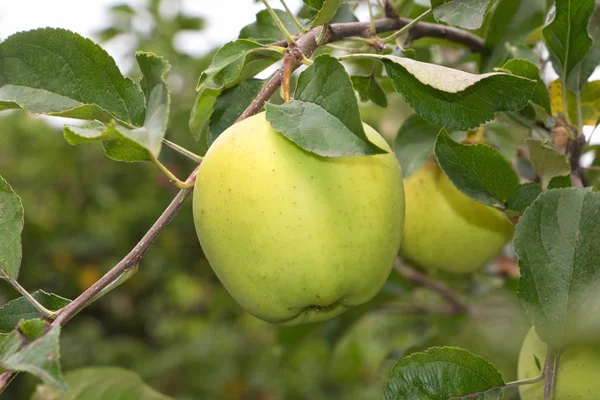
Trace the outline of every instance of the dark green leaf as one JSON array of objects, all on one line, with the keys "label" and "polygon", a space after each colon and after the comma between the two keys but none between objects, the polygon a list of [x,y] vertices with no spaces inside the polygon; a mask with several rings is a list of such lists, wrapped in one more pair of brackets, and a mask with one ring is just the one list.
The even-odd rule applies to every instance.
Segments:
[{"label": "dark green leaf", "polygon": [[485,47],[489,50],[489,54],[484,54],[482,58],[482,65],[481,70],[488,71],[499,64],[505,59],[507,52],[507,44],[517,45],[523,42],[528,37],[530,33],[543,24],[547,0],[499,0],[496,5],[489,24],[485,41]]},{"label": "dark green leaf", "polygon": [[359,94],[360,100],[364,102],[368,101],[372,101],[373,103],[382,107],[387,107],[387,99],[386,94],[373,75],[365,76],[356,75],[351,77],[352,83],[354,87]]},{"label": "dark green leaf", "polygon": [[514,250],[518,257],[521,274],[518,286],[518,294],[522,304],[532,319],[537,333],[543,341],[557,348],[582,339],[597,339],[600,326],[600,316],[597,311],[600,305],[599,287],[600,281],[600,269],[597,264],[600,259],[600,193],[594,193],[587,190],[565,189],[556,189],[542,193],[525,212],[518,223],[513,243]]},{"label": "dark green leaf", "polygon": [[556,176],[552,178],[548,184],[548,189],[555,189],[568,188],[572,187],[571,175],[566,175],[564,176]]},{"label": "dark green leaf", "polygon": [[[260,43],[270,43],[285,39],[283,35],[267,10],[262,10],[256,14],[256,22],[255,22],[244,27],[240,32],[239,39],[251,39]],[[298,29],[290,16],[287,12],[276,9],[274,10],[288,31],[293,34],[298,32]]]},{"label": "dark green leaf", "polygon": [[524,77],[537,82],[530,100],[533,103],[538,105],[544,109],[548,115],[552,115],[548,90],[543,80],[540,78],[538,66],[529,61],[520,59],[513,59],[506,62],[500,69],[510,71],[512,74]]},{"label": "dark green leaf", "polygon": [[23,206],[19,197],[13,190],[9,183],[0,176],[0,273],[0,277],[5,276],[15,280],[18,278],[22,257],[21,235],[24,223],[24,211]]},{"label": "dark green leaf", "polygon": [[[451,347],[433,347],[422,353],[415,353],[403,358],[394,364],[383,395],[385,400],[446,400],[457,397],[487,391],[494,392],[494,388],[504,385],[504,381],[501,375],[490,362],[463,349]],[[498,399],[498,392],[477,397],[481,399]]]},{"label": "dark green leaf", "polygon": [[191,132],[193,136],[200,144],[200,154],[205,154],[208,148],[208,125],[211,116],[214,110],[214,104],[217,98],[220,94],[221,90],[207,88],[203,88],[198,94],[190,115],[189,126]]},{"label": "dark green leaf", "polygon": [[581,62],[591,48],[592,40],[588,32],[588,28],[589,22],[595,7],[595,0],[555,0],[555,5],[550,11],[548,21],[543,30],[543,34],[555,69],[559,76],[561,76],[566,83],[570,77],[571,73],[577,64]]},{"label": "dark green leaf", "polygon": [[430,124],[416,114],[412,114],[402,125],[395,140],[394,147],[395,153],[402,168],[403,175],[405,179],[413,173],[421,168],[432,154],[435,142],[438,134],[441,128]]},{"label": "dark green leaf", "polygon": [[465,194],[475,200],[488,205],[500,208],[505,208],[508,202],[516,193],[519,183],[518,177],[510,165],[496,149],[483,144],[475,144],[469,145],[457,143],[450,138],[446,132],[442,131],[438,136],[435,146],[435,155],[441,168],[455,186]]},{"label": "dark green leaf", "polygon": [[303,0],[304,3],[309,7],[315,10],[319,10],[322,8],[324,0]]},{"label": "dark green leaf", "polygon": [[438,22],[443,22],[463,28],[473,30],[481,27],[487,8],[491,0],[432,0],[431,5],[433,9],[433,15]]},{"label": "dark green leaf", "polygon": [[0,110],[14,108],[24,108],[35,114],[42,114],[101,121],[109,124],[113,119],[138,126],[142,124],[145,115],[144,96],[139,86],[121,75],[113,59],[101,48],[93,42],[67,30],[50,28],[45,28],[14,34],[0,44]]},{"label": "dark green leaf", "polygon": [[221,90],[234,85],[238,82],[252,76],[266,68],[282,57],[279,54],[267,49],[264,45],[245,39],[239,39],[239,40],[225,44],[215,55],[210,65],[200,76],[197,89],[199,91],[206,87]]},{"label": "dark green leaf", "polygon": [[432,124],[443,126],[451,130],[464,130],[473,128],[493,118],[497,111],[519,110],[526,106],[537,82],[516,76],[502,73],[493,73],[477,75],[437,65],[425,63],[405,58],[385,56],[383,62],[394,87],[420,116]]},{"label": "dark green leaf", "polygon": [[81,400],[108,400],[112,399],[133,400],[171,400],[173,399],[157,392],[145,383],[138,375],[131,371],[122,368],[112,367],[88,367],[67,372],[64,378],[69,388],[68,392],[62,393],[53,388],[46,385],[38,386],[31,400],[70,400],[74,399]]},{"label": "dark green leaf", "polygon": [[587,54],[580,63],[576,64],[572,71],[567,84],[570,89],[575,92],[580,92],[585,84],[596,68],[600,63],[600,8],[597,8],[592,17],[588,29],[589,34],[593,39],[593,43]]},{"label": "dark green leaf", "polygon": [[[43,316],[30,304],[28,300],[22,296],[3,305],[0,309],[0,333],[7,333],[13,331],[21,319],[29,320]],[[46,308],[52,311],[57,311],[70,303],[70,300],[64,298],[57,295],[38,290],[31,295]]]},{"label": "dark green leaf", "polygon": [[542,192],[542,189],[540,185],[536,183],[526,183],[518,186],[517,190],[514,196],[509,201],[507,205],[507,209],[513,211],[521,213],[525,211],[535,200]]},{"label": "dark green leaf", "polygon": [[315,59],[314,64],[301,73],[298,82],[293,101],[280,105],[268,104],[266,117],[275,129],[304,149],[319,155],[331,157],[353,156],[378,154],[386,152],[369,141],[364,131],[357,103],[351,81],[343,66],[334,58],[328,55],[321,55]]},{"label": "dark green leaf", "polygon": [[529,149],[529,157],[534,167],[537,174],[540,178],[542,182],[542,186],[546,188],[552,177],[570,175],[570,164],[567,156],[553,148],[546,145],[546,141],[534,139],[527,139],[526,142]]},{"label": "dark green leaf", "polygon": [[16,330],[7,335],[0,335],[0,368],[10,371],[27,372],[34,375],[46,383],[66,392],[67,389],[60,370],[59,355],[59,347],[60,325],[55,325],[43,336],[33,341],[30,341]]},{"label": "dark green leaf", "polygon": [[238,85],[224,91],[217,98],[214,104],[213,111],[210,117],[209,127],[207,140],[208,146],[212,145],[219,135],[234,123],[261,90],[264,84],[264,80],[254,79],[250,79],[244,81]]}]

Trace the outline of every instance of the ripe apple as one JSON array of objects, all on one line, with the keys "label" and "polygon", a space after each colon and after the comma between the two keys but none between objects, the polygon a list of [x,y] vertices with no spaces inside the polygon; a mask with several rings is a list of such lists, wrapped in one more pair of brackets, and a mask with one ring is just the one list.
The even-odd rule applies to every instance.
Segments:
[{"label": "ripe apple", "polygon": [[[568,346],[561,351],[557,373],[555,390],[557,399],[588,400],[596,400],[600,395],[600,345],[578,345]],[[535,361],[536,356],[541,366],[545,364],[547,346],[536,334],[534,328],[531,328],[524,341],[520,353],[518,367],[518,380],[531,379],[539,376],[541,372]],[[519,386],[521,400],[544,400],[544,381],[533,384]]]},{"label": "ripe apple", "polygon": [[435,159],[430,158],[424,166],[406,179],[404,183],[406,198],[406,219],[400,254],[404,257],[427,269],[437,269],[455,273],[467,273],[475,271],[497,255],[513,234],[514,227],[502,212],[471,199],[458,190],[441,170]]},{"label": "ripe apple", "polygon": [[321,157],[303,150],[271,127],[263,112],[234,125],[221,134],[204,157],[196,179],[193,206],[196,231],[205,254],[214,271],[231,295],[250,313],[266,321],[291,325],[326,320],[338,315],[349,307],[363,304],[375,296],[387,279],[400,245],[404,216],[404,197],[401,170],[396,158],[380,135],[369,126],[363,126],[371,142],[391,152],[386,154],[371,156],[332,158]]}]

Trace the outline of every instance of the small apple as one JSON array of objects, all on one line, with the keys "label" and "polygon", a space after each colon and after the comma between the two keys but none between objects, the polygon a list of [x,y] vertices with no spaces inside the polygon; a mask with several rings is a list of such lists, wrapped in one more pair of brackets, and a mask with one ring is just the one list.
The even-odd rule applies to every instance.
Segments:
[{"label": "small apple", "polygon": [[[600,345],[578,345],[568,346],[561,351],[557,371],[555,393],[555,399],[590,400],[597,400],[600,395]],[[536,334],[534,328],[531,328],[524,341],[520,353],[518,367],[518,380],[531,379],[542,374],[536,363],[535,358],[539,360],[540,365],[543,369],[546,357],[547,346]],[[544,400],[544,381],[533,384],[519,386],[521,400]]]},{"label": "small apple", "polygon": [[391,152],[382,155],[355,157],[325,158],[303,150],[271,127],[263,112],[234,125],[221,134],[209,149],[200,166],[195,185],[193,204],[195,227],[204,252],[215,273],[232,296],[250,313],[266,321],[291,325],[326,320],[338,315],[350,307],[365,303],[375,296],[387,279],[400,245],[404,216],[404,197],[401,170],[396,158],[380,135],[369,126],[363,126],[371,142]]},{"label": "small apple", "polygon": [[455,273],[468,273],[477,270],[497,255],[513,234],[514,227],[502,212],[471,199],[458,190],[447,177],[434,159],[430,158],[423,167],[407,178],[404,183],[406,198],[406,219],[400,254],[404,257],[427,269],[437,269]]}]

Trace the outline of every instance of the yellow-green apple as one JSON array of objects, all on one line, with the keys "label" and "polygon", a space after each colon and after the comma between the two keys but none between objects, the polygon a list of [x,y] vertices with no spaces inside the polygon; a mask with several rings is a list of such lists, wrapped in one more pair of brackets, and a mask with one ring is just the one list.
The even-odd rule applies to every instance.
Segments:
[{"label": "yellow-green apple", "polygon": [[[582,344],[575,344],[562,349],[560,354],[558,368],[556,368],[555,398],[563,400],[597,400],[600,395],[600,345]],[[542,369],[546,359],[547,346],[538,336],[532,327],[524,341],[521,349],[518,366],[518,376],[519,380],[531,379],[540,376],[541,372],[535,360],[537,358]],[[519,386],[521,400],[544,400],[544,381],[532,384]]]},{"label": "yellow-green apple", "polygon": [[303,150],[271,127],[263,112],[233,125],[219,136],[204,157],[196,179],[193,204],[195,226],[203,250],[214,271],[231,295],[250,313],[268,322],[294,324],[326,320],[338,315],[350,307],[365,303],[376,295],[387,279],[400,245],[404,216],[404,197],[401,170],[396,158],[380,135],[369,126],[363,125],[369,140],[390,152],[382,155],[332,158],[322,157]]},{"label": "yellow-green apple", "polygon": [[406,216],[404,233],[400,254],[404,257],[427,269],[437,269],[455,273],[468,273],[477,270],[497,255],[513,234],[514,227],[502,212],[471,199],[458,190],[447,177],[434,159],[430,158],[423,167],[412,174],[404,182],[406,198]]}]

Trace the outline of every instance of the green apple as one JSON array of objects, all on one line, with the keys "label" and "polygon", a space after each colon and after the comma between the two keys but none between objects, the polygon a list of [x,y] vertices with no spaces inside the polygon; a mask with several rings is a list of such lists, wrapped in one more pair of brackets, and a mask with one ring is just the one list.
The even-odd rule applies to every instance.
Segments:
[{"label": "green apple", "polygon": [[[568,346],[561,351],[557,372],[555,392],[555,398],[563,400],[597,400],[600,395],[600,345],[578,345]],[[524,341],[520,353],[518,367],[518,380],[531,379],[539,376],[541,372],[536,363],[535,358],[539,360],[541,367],[545,364],[547,346],[536,334],[534,328],[531,328]],[[521,400],[544,400],[544,381],[533,384],[519,386]]]},{"label": "green apple", "polygon": [[406,196],[406,220],[400,254],[404,257],[427,269],[437,269],[455,273],[468,273],[477,270],[497,255],[513,234],[514,227],[502,212],[473,200],[458,190],[446,176],[434,159],[429,159],[425,165],[406,179],[404,184]]},{"label": "green apple", "polygon": [[365,303],[375,296],[387,279],[400,245],[404,216],[404,194],[400,167],[395,157],[381,136],[369,126],[363,126],[371,142],[391,152],[386,154],[371,156],[332,158],[321,157],[303,150],[271,127],[263,112],[234,125],[221,134],[204,157],[196,179],[193,204],[195,226],[203,250],[214,271],[231,295],[250,313],[268,322],[294,324],[326,320],[338,315],[350,307]]}]

